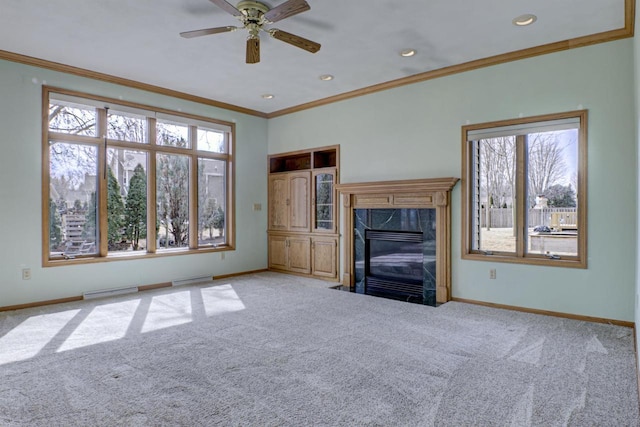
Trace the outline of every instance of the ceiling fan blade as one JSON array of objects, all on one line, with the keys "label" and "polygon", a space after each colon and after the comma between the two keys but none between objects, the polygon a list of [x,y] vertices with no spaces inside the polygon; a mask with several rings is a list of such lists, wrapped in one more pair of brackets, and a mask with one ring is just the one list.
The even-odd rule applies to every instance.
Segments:
[{"label": "ceiling fan blade", "polygon": [[268,31],[271,35],[271,36],[277,39],[312,53],[316,53],[320,50],[321,46],[320,44],[312,41],[290,33],[277,29],[273,29]]},{"label": "ceiling fan blade", "polygon": [[226,1],[224,0],[209,0],[227,12],[235,16],[243,16],[242,12],[241,12],[235,7]]},{"label": "ceiling fan blade", "polygon": [[257,37],[248,37],[246,45],[246,63],[249,64],[260,63],[260,39]]},{"label": "ceiling fan blade", "polygon": [[272,23],[279,21],[286,18],[306,11],[310,9],[309,4],[304,0],[289,0],[270,10],[264,14],[264,18],[268,21]]},{"label": "ceiling fan blade", "polygon": [[220,27],[205,29],[190,31],[180,33],[180,36],[184,38],[191,38],[203,36],[208,35],[221,33],[233,31],[237,29],[237,27],[231,26],[227,26],[225,27]]}]

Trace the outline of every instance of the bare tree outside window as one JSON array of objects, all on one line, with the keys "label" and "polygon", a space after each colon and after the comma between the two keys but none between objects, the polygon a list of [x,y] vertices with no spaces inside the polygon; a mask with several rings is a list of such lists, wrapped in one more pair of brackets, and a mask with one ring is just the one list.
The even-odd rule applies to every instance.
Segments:
[{"label": "bare tree outside window", "polygon": [[582,266],[586,246],[582,242],[581,233],[586,233],[583,220],[584,214],[580,201],[586,199],[586,194],[581,197],[581,189],[586,185],[584,175],[578,174],[580,165],[585,165],[586,140],[581,130],[582,120],[586,120],[586,112],[578,112],[574,118],[569,114],[555,121],[553,117],[541,121],[539,127],[530,119],[523,119],[521,130],[513,119],[503,129],[493,123],[485,130],[479,125],[469,125],[466,134],[483,136],[476,139],[469,137],[464,146],[467,167],[463,171],[463,176],[467,176],[468,185],[464,189],[467,198],[466,213],[469,223],[465,236],[465,252],[481,254],[524,258],[528,256],[537,256],[553,259],[579,259],[578,265]]},{"label": "bare tree outside window", "polygon": [[[69,91],[57,92],[45,87],[47,103],[43,107],[48,114],[43,130],[45,134],[47,173],[43,174],[44,201],[43,242],[45,264],[71,259],[87,261],[120,253],[131,255],[160,252],[170,249],[186,252],[198,248],[208,250],[227,249],[233,245],[233,233],[229,233],[229,204],[233,195],[232,180],[227,175],[231,168],[233,145],[233,124],[178,112],[156,111],[150,106],[121,105],[116,101],[90,96],[86,98]],[[191,218],[198,224],[191,234]],[[191,201],[192,189],[198,197]]]}]

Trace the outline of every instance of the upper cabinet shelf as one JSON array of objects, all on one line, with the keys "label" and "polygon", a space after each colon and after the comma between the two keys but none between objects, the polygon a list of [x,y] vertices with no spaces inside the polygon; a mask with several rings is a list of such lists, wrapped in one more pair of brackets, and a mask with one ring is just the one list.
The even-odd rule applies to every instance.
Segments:
[{"label": "upper cabinet shelf", "polygon": [[332,167],[337,167],[337,152],[335,148],[327,150],[313,152],[313,169]]},{"label": "upper cabinet shelf", "polygon": [[325,168],[334,168],[338,167],[338,146],[332,146],[315,149],[274,155],[269,156],[269,173],[291,172]]},{"label": "upper cabinet shelf", "polygon": [[299,154],[284,156],[274,156],[269,158],[270,173],[298,171],[311,169],[311,153],[302,153],[304,154]]}]

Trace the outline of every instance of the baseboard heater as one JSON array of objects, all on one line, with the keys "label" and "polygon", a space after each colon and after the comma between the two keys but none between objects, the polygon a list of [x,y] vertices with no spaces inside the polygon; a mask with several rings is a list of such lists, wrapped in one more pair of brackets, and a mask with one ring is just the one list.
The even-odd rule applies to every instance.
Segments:
[{"label": "baseboard heater", "polygon": [[173,286],[177,286],[195,284],[209,283],[213,282],[214,278],[213,276],[203,276],[201,277],[197,277],[185,279],[175,280],[171,282]]},{"label": "baseboard heater", "polygon": [[110,296],[125,294],[138,292],[138,287],[136,286],[131,287],[111,289],[92,291],[83,293],[83,299],[89,299],[100,298]]},{"label": "baseboard heater", "polygon": [[[140,290],[136,285],[131,287],[109,289],[93,291],[83,293],[83,299],[91,299],[132,293],[136,293]],[[213,276],[203,276],[201,277],[197,277],[185,279],[175,280],[171,282],[171,286],[176,286],[194,284],[212,283],[214,278]]]}]

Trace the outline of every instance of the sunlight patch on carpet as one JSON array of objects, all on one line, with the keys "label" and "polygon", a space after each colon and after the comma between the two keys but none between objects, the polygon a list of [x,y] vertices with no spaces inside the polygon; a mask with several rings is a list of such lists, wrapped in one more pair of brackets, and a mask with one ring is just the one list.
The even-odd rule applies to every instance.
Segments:
[{"label": "sunlight patch on carpet", "polygon": [[148,314],[142,328],[142,333],[158,330],[191,322],[193,320],[191,304],[191,292],[187,291],[155,296],[152,299]]},{"label": "sunlight patch on carpet", "polygon": [[[0,338],[0,365],[3,364],[25,360],[35,356],[55,337],[80,310],[70,310],[66,311],[29,317],[19,325],[12,329],[7,334]],[[30,337],[26,341],[25,337]]]},{"label": "sunlight patch on carpet", "polygon": [[58,352],[66,351],[100,343],[112,341],[120,339],[124,337],[132,320],[137,308],[140,303],[139,299],[95,306],[86,318],[73,332],[58,349]]},{"label": "sunlight patch on carpet", "polygon": [[246,308],[233,288],[230,284],[229,284],[205,288],[201,288],[201,294],[207,317],[232,312],[240,311]]}]

